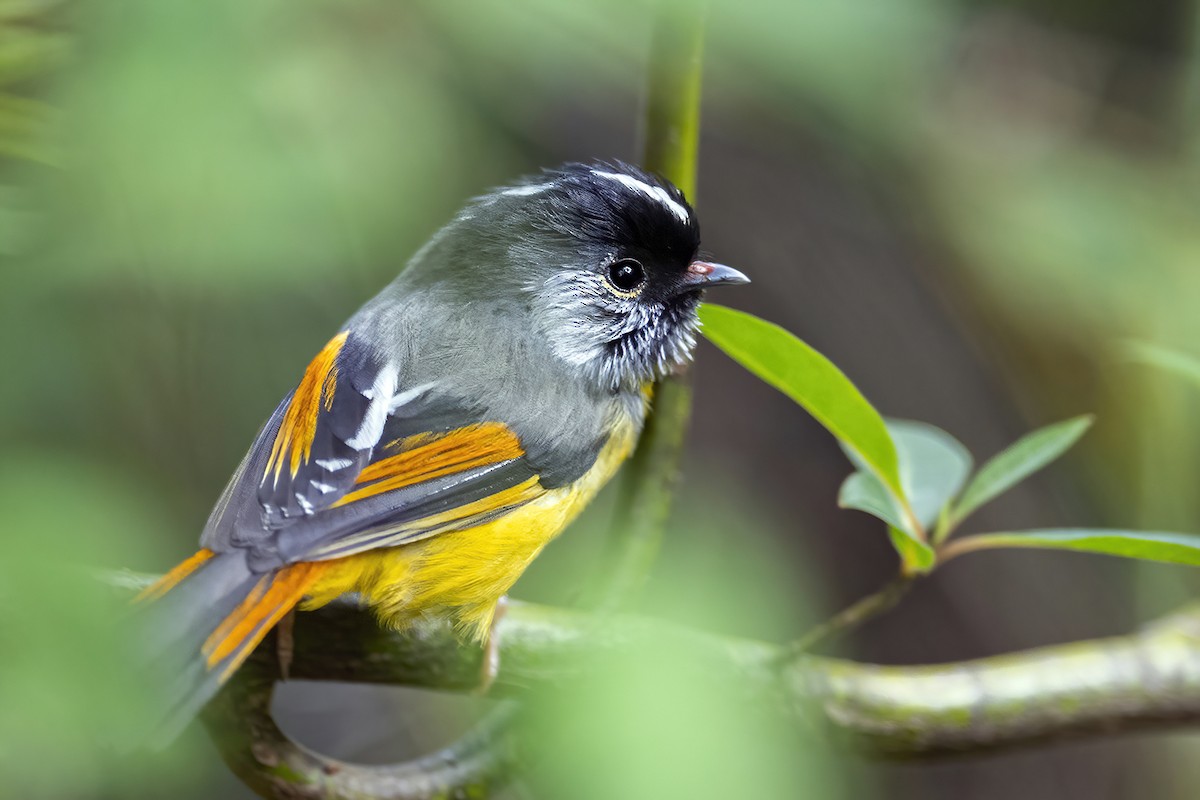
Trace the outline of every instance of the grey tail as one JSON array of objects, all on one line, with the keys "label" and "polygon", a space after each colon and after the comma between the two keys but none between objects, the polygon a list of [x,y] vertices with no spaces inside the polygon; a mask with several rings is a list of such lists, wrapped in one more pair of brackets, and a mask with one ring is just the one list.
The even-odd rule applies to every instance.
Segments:
[{"label": "grey tail", "polygon": [[211,666],[203,650],[206,642],[261,584],[268,587],[274,574],[256,575],[248,567],[245,551],[240,549],[211,556],[171,585],[164,581],[157,592],[153,586],[145,599],[140,600],[134,614],[134,649],[138,669],[144,672],[147,684],[156,694],[152,707],[158,709],[140,745],[160,749],[170,743],[217,692],[228,673],[247,656],[262,635],[257,636],[248,648],[240,648]]}]

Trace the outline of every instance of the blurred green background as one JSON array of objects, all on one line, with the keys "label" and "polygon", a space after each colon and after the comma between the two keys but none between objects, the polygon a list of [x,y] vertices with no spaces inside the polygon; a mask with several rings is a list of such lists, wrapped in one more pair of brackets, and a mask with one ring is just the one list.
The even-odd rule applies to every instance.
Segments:
[{"label": "blurred green background", "polygon": [[[466,198],[528,171],[569,159],[637,158],[639,108],[653,6],[639,2],[312,0],[110,1],[0,0],[0,343],[0,491],[5,547],[0,576],[0,794],[22,797],[247,797],[197,730],[162,756],[116,756],[105,745],[137,718],[139,699],[107,628],[119,602],[90,578],[94,566],[159,571],[191,552],[209,508],[263,419],[339,323],[382,286]],[[1130,339],[1200,353],[1200,78],[1194,2],[1003,0],[729,0],[712,3],[706,62],[699,198],[706,250],[756,281],[722,300],[785,325],[835,360],[884,413],[939,424],[985,458],[1029,428],[1082,411],[1098,411],[1099,425],[1067,460],[978,515],[969,529],[1080,524],[1200,531],[1200,406],[1195,388],[1128,358]],[[776,796],[926,798],[1194,798],[1199,779],[1193,734],[1102,741],[937,765],[884,765],[837,755],[724,696],[719,676],[693,674],[668,651],[614,666],[609,681],[558,695],[537,714],[546,754],[514,797]],[[887,580],[895,559],[877,521],[835,508],[837,486],[850,469],[830,437],[789,402],[704,345],[698,355],[696,416],[677,515],[644,604],[646,611],[729,633],[781,640]],[[899,664],[959,659],[1122,631],[1186,599],[1197,586],[1192,571],[1057,553],[994,553],[963,559],[921,583],[901,607],[835,648],[856,658]],[[280,722],[303,741],[344,758],[380,761],[447,743],[481,703],[414,692],[292,684],[279,691]],[[518,585],[515,596],[568,604],[602,548],[608,496]]]}]

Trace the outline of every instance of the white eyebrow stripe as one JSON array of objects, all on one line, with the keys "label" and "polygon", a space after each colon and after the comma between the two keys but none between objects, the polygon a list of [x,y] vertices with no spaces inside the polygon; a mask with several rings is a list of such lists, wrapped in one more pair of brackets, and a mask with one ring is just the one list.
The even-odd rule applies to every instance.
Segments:
[{"label": "white eyebrow stripe", "polygon": [[690,216],[686,208],[671,198],[669,194],[662,188],[648,184],[631,176],[619,173],[615,173],[592,169],[591,174],[617,181],[629,188],[642,193],[656,200],[665,206],[679,219],[686,224],[690,221]]},{"label": "white eyebrow stripe", "polygon": [[508,196],[527,196],[539,193],[552,187],[554,183],[544,183],[540,184],[531,184],[509,188],[501,192],[501,195]]}]

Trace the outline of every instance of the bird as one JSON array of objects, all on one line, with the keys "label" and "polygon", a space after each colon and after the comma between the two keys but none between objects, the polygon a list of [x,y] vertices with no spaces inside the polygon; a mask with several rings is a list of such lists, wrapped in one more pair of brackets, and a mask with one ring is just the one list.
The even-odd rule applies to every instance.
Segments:
[{"label": "bird", "polygon": [[697,214],[678,187],[658,175],[620,161],[594,161],[546,169],[474,198],[416,253],[393,281],[358,310],[315,355],[257,435],[208,517],[197,551],[142,591],[141,658],[167,676],[160,730],[172,736],[205,705],[272,628],[299,609],[315,609],[343,595],[356,595],[388,628],[403,629],[427,619],[450,619],[465,641],[495,645],[491,632],[499,603],[534,558],[576,517],[633,451],[651,405],[653,382],[691,361],[699,329],[698,308],[709,287],[749,282],[743,272],[702,258]]}]

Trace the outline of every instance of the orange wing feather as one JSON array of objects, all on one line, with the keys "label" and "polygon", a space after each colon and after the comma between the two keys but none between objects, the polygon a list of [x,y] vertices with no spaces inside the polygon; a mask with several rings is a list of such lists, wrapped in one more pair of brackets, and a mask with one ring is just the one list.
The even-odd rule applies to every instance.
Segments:
[{"label": "orange wing feather", "polygon": [[206,548],[203,548],[160,577],[153,583],[142,590],[134,599],[135,603],[159,598],[168,592],[213,556],[214,552]]},{"label": "orange wing feather", "polygon": [[337,377],[336,360],[349,335],[349,331],[343,331],[333,338],[310,363],[288,406],[275,438],[264,473],[264,479],[273,472],[276,481],[281,473],[285,462],[289,462],[290,471],[293,477],[297,474],[301,465],[309,459],[323,399],[326,410],[331,410]]},{"label": "orange wing feather", "polygon": [[[390,442],[379,450],[383,457],[365,467],[356,477],[355,488],[337,501],[334,507],[434,479],[522,457],[525,453],[516,434],[500,423],[478,423],[444,433],[423,433]],[[307,596],[321,593],[324,579],[334,575],[341,559],[298,562],[263,576],[240,603],[210,633],[200,648],[208,670],[219,670],[218,679],[223,682],[249,656],[274,625]],[[273,442],[264,476],[281,475],[286,462],[294,475],[310,456],[321,407],[330,408],[337,379],[337,358],[349,334],[344,332],[333,339],[310,364],[286,410]],[[446,525],[500,508],[518,505],[543,493],[536,476],[493,495],[422,519],[433,526]],[[215,555],[212,550],[202,549],[143,591],[141,598],[153,599],[162,596]]]},{"label": "orange wing feather", "polygon": [[337,507],[385,492],[448,475],[521,457],[524,453],[517,436],[501,423],[482,423],[467,426],[441,435],[422,434],[391,443],[386,447],[401,449],[399,454],[374,462],[363,469],[355,483],[361,487],[344,495],[331,507]]},{"label": "orange wing feather", "polygon": [[[359,475],[356,483],[362,487],[343,496],[336,506],[442,476],[520,457],[524,453],[515,434],[502,424],[485,423],[472,425],[443,434],[423,434],[388,444],[390,449],[400,449],[399,453],[369,465]],[[295,563],[261,579],[242,602],[222,621],[201,647],[209,670],[229,659],[222,672],[221,680],[237,668],[278,621],[305,597],[331,564],[319,561]],[[288,411],[276,442],[276,452],[283,453],[289,442],[280,443],[295,408],[309,402],[318,403],[322,394],[305,390],[307,384],[318,382],[321,357],[317,357],[310,368]],[[455,511],[477,511],[473,506],[494,506],[524,499],[537,479],[532,479],[527,483]],[[173,577],[173,585],[212,554],[207,550],[208,556],[196,555],[164,577]],[[294,461],[302,440],[290,442]],[[308,437],[311,443],[311,429],[301,429]]]}]

